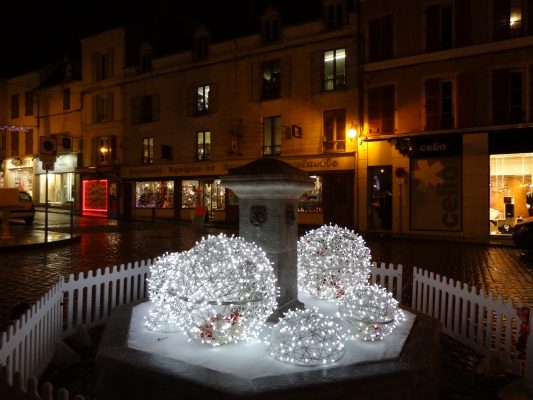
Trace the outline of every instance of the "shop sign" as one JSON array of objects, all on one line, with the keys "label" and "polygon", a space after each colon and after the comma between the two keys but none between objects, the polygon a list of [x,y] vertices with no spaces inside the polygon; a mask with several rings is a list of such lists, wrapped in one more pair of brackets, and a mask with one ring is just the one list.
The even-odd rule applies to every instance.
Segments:
[{"label": "shop sign", "polygon": [[17,168],[29,168],[33,167],[33,160],[30,158],[22,158],[24,159],[16,158],[12,158],[8,164],[8,168],[10,169]]},{"label": "shop sign", "polygon": [[457,134],[452,134],[448,135],[430,135],[410,138],[412,149],[409,155],[413,158],[444,157],[445,156],[460,156],[462,153],[462,136]]}]

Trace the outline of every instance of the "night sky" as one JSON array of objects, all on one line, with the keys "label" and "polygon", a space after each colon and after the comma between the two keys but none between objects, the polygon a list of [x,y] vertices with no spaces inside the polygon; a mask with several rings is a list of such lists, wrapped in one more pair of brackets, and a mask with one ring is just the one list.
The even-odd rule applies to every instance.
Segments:
[{"label": "night sky", "polygon": [[197,0],[190,3],[185,10],[183,0],[69,0],[1,0],[0,5],[0,77],[7,77],[27,72],[54,60],[61,59],[67,50],[79,48],[80,38],[125,24],[149,20],[168,19],[174,16],[202,21],[221,36],[241,33],[247,29],[259,30],[259,21],[256,15],[268,5],[273,4],[279,6],[288,21],[292,23],[307,19],[320,13],[322,0]]}]

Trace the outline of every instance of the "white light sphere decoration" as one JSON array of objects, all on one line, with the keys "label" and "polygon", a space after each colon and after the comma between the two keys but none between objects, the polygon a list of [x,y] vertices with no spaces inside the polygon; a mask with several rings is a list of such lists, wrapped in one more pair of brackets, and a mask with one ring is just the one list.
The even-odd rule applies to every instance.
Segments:
[{"label": "white light sphere decoration", "polygon": [[405,320],[405,314],[398,306],[398,301],[393,297],[391,292],[380,286],[375,284],[368,285],[360,285],[349,290],[339,304],[339,312],[348,322],[354,330],[353,337],[367,341],[371,341],[380,340],[391,333],[401,322]]},{"label": "white light sphere decoration", "polygon": [[334,363],[342,358],[344,354],[344,343],[342,339],[342,329],[332,317],[320,314],[316,308],[304,309],[289,310],[284,316],[274,327],[270,336],[269,351],[271,356],[281,361],[292,364],[307,366],[314,366]]},{"label": "white light sphere decoration", "polygon": [[268,317],[273,313],[277,306],[276,298],[278,290],[272,264],[268,259],[265,252],[254,243],[248,242],[241,238],[220,234],[204,238],[185,254],[179,273],[173,283],[180,315],[178,322],[181,328],[190,338],[216,346],[231,342],[240,342],[258,338]]},{"label": "white light sphere decoration", "polygon": [[180,305],[182,304],[177,297],[176,283],[180,270],[183,258],[183,253],[174,252],[176,253],[166,253],[162,256],[158,257],[150,267],[150,274],[147,280],[148,284],[148,296],[150,301],[155,305],[146,317],[145,326],[149,329],[154,331],[175,332],[180,330],[178,320],[180,317]]},{"label": "white light sphere decoration", "polygon": [[324,225],[319,228],[308,232],[298,240],[298,284],[300,288],[309,294],[325,300],[335,300],[343,297],[347,290],[361,283],[368,283],[371,259],[370,250],[366,245],[362,237],[351,230],[335,225]]}]

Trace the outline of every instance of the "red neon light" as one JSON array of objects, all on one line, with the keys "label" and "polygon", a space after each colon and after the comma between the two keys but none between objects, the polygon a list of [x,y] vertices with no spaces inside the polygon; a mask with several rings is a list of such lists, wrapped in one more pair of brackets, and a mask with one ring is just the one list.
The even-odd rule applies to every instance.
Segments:
[{"label": "red neon light", "polygon": [[108,179],[103,179],[101,180],[86,180],[82,181],[82,211],[103,212],[108,212]]}]

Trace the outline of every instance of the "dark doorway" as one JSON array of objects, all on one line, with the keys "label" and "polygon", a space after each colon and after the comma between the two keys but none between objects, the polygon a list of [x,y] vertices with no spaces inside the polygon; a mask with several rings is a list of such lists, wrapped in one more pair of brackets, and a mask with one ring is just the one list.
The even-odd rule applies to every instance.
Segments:
[{"label": "dark doorway", "polygon": [[354,183],[354,175],[350,173],[345,174],[323,175],[323,201],[324,223],[327,224],[331,223],[343,227],[353,228],[354,224],[353,220],[354,210],[354,197],[353,193]]},{"label": "dark doorway", "polygon": [[133,206],[132,195],[133,187],[131,182],[124,182],[122,186],[122,197],[123,201],[122,208],[122,217],[126,219],[131,219],[132,215],[132,210]]},{"label": "dark doorway", "polygon": [[392,166],[386,165],[384,166],[376,166],[368,167],[368,228],[371,230],[385,230],[387,231],[392,229]]}]

